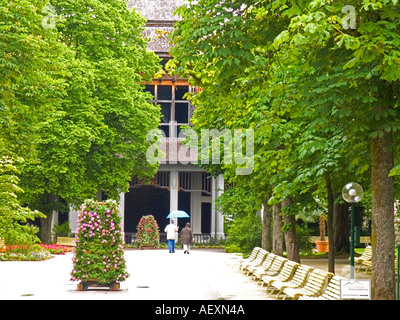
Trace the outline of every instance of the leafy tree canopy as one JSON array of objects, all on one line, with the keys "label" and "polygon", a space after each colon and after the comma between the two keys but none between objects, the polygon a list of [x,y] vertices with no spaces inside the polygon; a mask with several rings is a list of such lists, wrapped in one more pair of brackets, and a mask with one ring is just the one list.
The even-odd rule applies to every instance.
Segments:
[{"label": "leafy tree canopy", "polygon": [[[24,202],[51,217],[53,211],[65,211],[69,205],[80,205],[84,199],[95,197],[100,189],[112,198],[118,198],[119,193],[127,190],[131,177],[135,175],[141,178],[152,177],[158,166],[148,164],[146,160],[147,143],[145,134],[150,130],[158,127],[160,120],[160,109],[147,101],[151,96],[143,91],[143,84],[160,70],[159,59],[156,54],[147,50],[147,40],[142,36],[146,20],[134,10],[127,7],[127,1],[57,0],[51,2],[51,8],[45,0],[14,0],[0,6],[0,128],[2,132],[0,139],[0,148],[2,152],[24,157],[25,161],[20,165]],[[42,224],[42,234],[49,234],[50,223]]]}]

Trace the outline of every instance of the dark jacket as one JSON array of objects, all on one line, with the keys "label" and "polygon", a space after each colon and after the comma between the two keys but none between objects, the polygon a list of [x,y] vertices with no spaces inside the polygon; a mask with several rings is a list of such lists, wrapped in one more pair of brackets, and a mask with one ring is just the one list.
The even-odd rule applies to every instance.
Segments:
[{"label": "dark jacket", "polygon": [[193,236],[192,231],[190,227],[186,227],[182,229],[181,234],[182,240],[182,244],[190,245],[192,241]]}]

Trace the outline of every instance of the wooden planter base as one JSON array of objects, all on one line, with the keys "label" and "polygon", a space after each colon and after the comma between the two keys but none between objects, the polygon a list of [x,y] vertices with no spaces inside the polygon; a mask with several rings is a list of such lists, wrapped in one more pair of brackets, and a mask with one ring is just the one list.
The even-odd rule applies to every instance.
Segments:
[{"label": "wooden planter base", "polygon": [[116,282],[107,283],[105,284],[101,284],[97,281],[88,281],[86,282],[82,282],[77,285],[77,290],[80,291],[85,291],[89,289],[90,288],[108,288],[108,290],[113,291],[119,291],[120,287],[120,283]]},{"label": "wooden planter base", "polygon": [[156,249],[156,246],[154,245],[140,245],[139,249],[141,250],[145,250],[148,249],[152,250]]}]

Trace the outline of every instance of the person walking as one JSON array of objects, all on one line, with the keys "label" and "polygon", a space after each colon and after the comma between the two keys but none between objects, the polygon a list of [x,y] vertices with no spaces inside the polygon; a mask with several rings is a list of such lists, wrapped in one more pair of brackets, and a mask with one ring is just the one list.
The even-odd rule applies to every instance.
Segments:
[{"label": "person walking", "polygon": [[174,226],[174,222],[171,218],[169,226],[168,224],[163,232],[166,232],[167,234],[167,239],[169,251],[169,253],[174,253],[175,251],[175,241],[176,237],[175,233],[177,233],[179,229],[179,227],[175,225]]},{"label": "person walking", "polygon": [[193,234],[191,228],[190,229],[190,224],[191,223],[187,222],[185,228],[182,229],[181,234],[182,241],[184,252],[184,254],[189,254],[190,246],[191,243],[193,238]]}]

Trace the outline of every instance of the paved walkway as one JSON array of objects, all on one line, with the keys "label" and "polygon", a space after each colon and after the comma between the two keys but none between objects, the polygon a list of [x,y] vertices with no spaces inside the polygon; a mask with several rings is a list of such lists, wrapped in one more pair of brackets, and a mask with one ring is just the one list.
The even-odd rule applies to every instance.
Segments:
[{"label": "paved walkway", "polygon": [[[131,275],[126,281],[121,283],[121,290],[117,292],[98,290],[76,291],[77,283],[70,281],[70,272],[72,268],[72,253],[55,257],[49,260],[36,262],[20,261],[0,262],[0,300],[17,299],[29,300],[34,299],[59,300],[78,299],[113,300],[111,299],[127,300],[268,300],[265,291],[252,280],[241,272],[238,266],[241,258],[235,254],[230,254],[217,250],[205,250],[200,249],[192,250],[190,255],[185,255],[182,250],[178,250],[173,254],[169,254],[167,249],[151,250],[125,250],[128,271]],[[301,262],[323,270],[327,270],[327,259],[308,259]],[[348,260],[338,260],[336,266],[336,273],[342,276],[348,275]],[[362,278],[371,276],[357,272],[356,276]]]},{"label": "paved walkway", "polygon": [[179,249],[173,254],[169,254],[167,248],[158,250],[126,250],[125,255],[128,271],[131,275],[126,281],[121,283],[121,290],[117,292],[98,290],[76,291],[76,282],[69,281],[72,267],[72,254],[67,254],[63,256],[56,256],[51,260],[34,262],[24,261],[15,261],[0,262],[0,300],[17,299],[47,299],[51,300],[68,299],[119,299],[142,300],[215,300],[219,299],[240,300],[254,300],[267,299],[265,292],[238,269],[239,257],[234,254],[230,254],[215,250],[192,250],[190,255],[186,255]]}]

